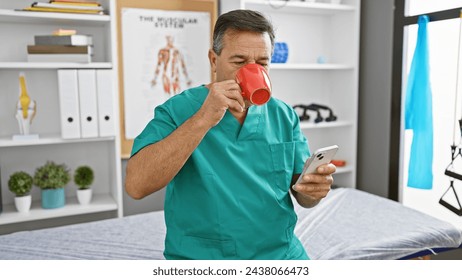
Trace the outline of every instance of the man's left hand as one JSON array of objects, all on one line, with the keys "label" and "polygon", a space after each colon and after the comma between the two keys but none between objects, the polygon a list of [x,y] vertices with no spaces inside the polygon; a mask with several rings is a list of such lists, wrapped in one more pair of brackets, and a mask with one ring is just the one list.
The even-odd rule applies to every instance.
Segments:
[{"label": "man's left hand", "polygon": [[326,197],[331,188],[331,186],[333,183],[333,179],[332,174],[336,171],[336,167],[330,163],[328,164],[322,165],[317,168],[317,173],[301,175],[299,176],[303,176],[301,180],[298,184],[292,186],[292,188],[295,192],[294,194],[299,204],[305,207],[312,207],[318,203],[322,198]]}]

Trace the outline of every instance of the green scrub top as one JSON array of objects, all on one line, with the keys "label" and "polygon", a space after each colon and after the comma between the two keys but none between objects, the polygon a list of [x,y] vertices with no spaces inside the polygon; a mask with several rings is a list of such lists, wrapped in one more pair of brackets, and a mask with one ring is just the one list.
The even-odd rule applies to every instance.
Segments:
[{"label": "green scrub top", "polygon": [[[304,163],[309,154],[308,142],[300,130],[298,116],[291,107],[279,100],[272,98],[264,106],[251,106],[242,126],[228,110],[221,121],[209,131],[176,176],[167,186],[165,201],[165,220],[167,228],[164,256],[169,259],[309,259],[303,247],[293,232],[297,219],[289,193],[292,175],[301,173]],[[135,140],[132,151],[132,156],[144,147],[157,142],[166,137],[199,110],[209,92],[205,85],[184,91],[155,108],[155,116]]]}]

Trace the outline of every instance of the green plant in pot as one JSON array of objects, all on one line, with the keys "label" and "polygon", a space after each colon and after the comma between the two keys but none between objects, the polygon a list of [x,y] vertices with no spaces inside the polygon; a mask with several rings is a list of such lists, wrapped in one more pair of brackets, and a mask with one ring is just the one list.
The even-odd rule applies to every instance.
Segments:
[{"label": "green plant in pot", "polygon": [[87,166],[80,166],[75,170],[74,175],[74,183],[78,186],[77,195],[78,200],[80,204],[85,205],[89,204],[91,200],[92,194],[92,190],[90,187],[94,180],[94,173],[91,167]]},{"label": "green plant in pot", "polygon": [[18,212],[23,213],[28,213],[30,209],[31,205],[31,197],[30,192],[32,188],[33,184],[33,180],[32,176],[27,173],[23,171],[19,171],[12,174],[8,181],[8,186],[10,191],[15,194],[15,206]]},{"label": "green plant in pot", "polygon": [[42,200],[42,208],[47,209],[51,209],[63,207],[65,204],[65,192],[64,188],[70,180],[70,173],[65,164],[57,164],[49,160],[47,163],[40,167],[36,169],[34,176],[34,184],[40,188],[41,188]]}]

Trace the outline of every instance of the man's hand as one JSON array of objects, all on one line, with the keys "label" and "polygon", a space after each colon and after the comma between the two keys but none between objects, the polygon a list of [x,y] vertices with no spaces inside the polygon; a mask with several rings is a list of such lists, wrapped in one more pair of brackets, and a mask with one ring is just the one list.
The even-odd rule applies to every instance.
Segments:
[{"label": "man's hand", "polygon": [[208,95],[199,111],[197,113],[203,120],[208,122],[209,126],[212,127],[218,124],[221,120],[228,109],[233,110],[237,112],[243,112],[245,105],[244,100],[241,94],[241,90],[239,86],[235,80],[226,80],[224,81],[212,83],[208,85],[209,91]]},{"label": "man's hand", "polygon": [[331,188],[333,181],[332,174],[336,171],[336,167],[332,164],[328,163],[317,168],[317,173],[313,174],[304,174],[301,180],[298,184],[292,186],[292,192],[296,199],[299,204],[304,207],[309,208],[314,206],[319,203],[322,198],[326,197]]}]

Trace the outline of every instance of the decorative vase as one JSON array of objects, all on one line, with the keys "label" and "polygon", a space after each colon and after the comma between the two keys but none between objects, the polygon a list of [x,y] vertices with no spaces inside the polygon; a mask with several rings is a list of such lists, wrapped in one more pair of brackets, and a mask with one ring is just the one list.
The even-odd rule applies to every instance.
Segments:
[{"label": "decorative vase", "polygon": [[42,202],[42,208],[47,209],[51,209],[63,207],[65,204],[65,192],[64,188],[59,188],[55,189],[43,189],[41,193],[42,195],[42,199],[41,204]]},{"label": "decorative vase", "polygon": [[92,189],[83,189],[81,190],[77,190],[77,198],[78,200],[81,205],[87,205],[90,203],[92,196]]},{"label": "decorative vase", "polygon": [[14,198],[15,206],[18,212],[24,214],[28,213],[31,207],[31,195],[27,195],[27,196],[16,197]]}]

